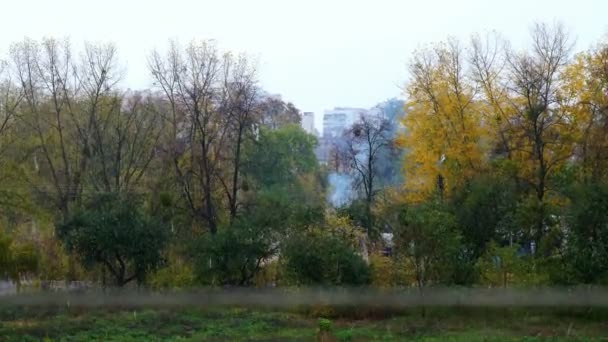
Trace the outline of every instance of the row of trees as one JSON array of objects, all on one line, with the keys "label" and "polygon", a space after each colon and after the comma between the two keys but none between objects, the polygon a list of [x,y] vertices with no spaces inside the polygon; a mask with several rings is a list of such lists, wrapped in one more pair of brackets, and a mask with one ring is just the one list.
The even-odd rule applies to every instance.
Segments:
[{"label": "row of trees", "polygon": [[[531,29],[532,44],[529,50],[514,51],[500,35],[474,36],[467,45],[452,39],[418,51],[412,58],[403,118],[395,100],[359,120],[338,139],[329,165],[320,165],[315,157],[316,138],[300,129],[298,109],[266,94],[258,84],[255,66],[247,56],[223,52],[213,42],[170,43],[165,52],[154,51],[147,60],[155,88],[141,92],[125,91],[118,86],[121,73],[114,46],[88,43],[77,57],[68,42],[48,39],[39,42],[28,40],[14,44],[2,67],[0,110],[0,208],[3,228],[0,272],[17,279],[26,275],[41,279],[86,279],[123,286],[133,282],[159,287],[206,285],[373,285],[386,286],[554,284],[605,283],[607,274],[608,182],[606,169],[608,106],[608,49],[604,44],[570,58],[571,42],[563,26],[538,24]],[[351,176],[355,199],[339,209],[326,204],[326,194],[332,190],[326,178],[333,171]]]},{"label": "row of trees", "polygon": [[[608,108],[608,48],[605,43],[571,57],[573,42],[562,25],[535,24],[531,30],[531,48],[519,52],[498,34],[474,35],[467,44],[454,39],[432,45],[415,52],[410,64],[410,79],[406,87],[405,115],[399,128],[384,114],[363,117],[347,131],[335,149],[336,159],[344,161],[331,167],[351,173],[359,198],[339,210],[367,232],[371,250],[377,253],[370,260],[374,282],[379,285],[486,284],[496,286],[553,284],[606,283],[606,257],[606,167]],[[403,184],[393,186],[383,180],[383,155],[396,159],[403,157]],[[376,252],[384,246],[392,247],[392,258],[382,257]]]},{"label": "row of trees", "polygon": [[[148,61],[155,88],[147,91],[124,91],[119,86],[121,72],[115,47],[110,44],[86,44],[80,56],[74,54],[68,41],[45,39],[39,42],[28,39],[12,45],[6,60],[2,64],[0,146],[2,227],[8,237],[2,248],[7,256],[0,267],[3,274],[19,279],[29,272],[44,280],[88,278],[122,286],[136,280],[143,284],[154,273],[153,283],[164,284],[162,270],[183,266],[192,275],[180,277],[215,284],[249,285],[287,236],[302,234],[296,227],[323,226],[324,180],[314,154],[315,138],[301,131],[299,111],[291,104],[266,94],[258,84],[255,66],[246,56],[222,51],[211,41],[195,41],[183,47],[172,41],[166,52],[152,52]],[[30,264],[8,254],[22,250],[30,252]],[[33,244],[43,248],[25,248]]]},{"label": "row of trees", "polygon": [[469,284],[485,280],[497,286],[515,282],[532,283],[604,283],[606,279],[606,207],[606,167],[608,108],[608,47],[604,44],[571,57],[572,40],[562,25],[536,24],[531,31],[532,44],[529,50],[515,51],[500,35],[474,36],[468,44],[451,39],[415,53],[410,66],[411,79],[407,87],[407,115],[403,122],[406,131],[397,140],[406,153],[404,168],[405,178],[404,190],[394,194],[395,202],[400,203],[391,225],[396,233],[396,245],[412,264],[419,283],[442,282]]}]

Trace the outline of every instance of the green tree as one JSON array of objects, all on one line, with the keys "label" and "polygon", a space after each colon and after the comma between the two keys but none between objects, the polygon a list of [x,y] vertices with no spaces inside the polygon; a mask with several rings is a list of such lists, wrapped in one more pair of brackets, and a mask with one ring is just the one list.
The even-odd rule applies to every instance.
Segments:
[{"label": "green tree", "polygon": [[197,277],[203,284],[247,286],[253,283],[256,276],[271,259],[277,256],[279,247],[284,237],[291,231],[297,231],[323,218],[323,201],[319,200],[318,165],[314,155],[315,138],[307,134],[298,126],[288,125],[273,130],[262,127],[256,140],[249,140],[244,144],[241,192],[241,208],[238,215],[232,220],[219,226],[216,235],[206,234],[194,244]]},{"label": "green tree", "polygon": [[202,284],[247,286],[252,284],[256,275],[271,258],[277,255],[279,243],[292,217],[291,204],[284,193],[267,193],[258,197],[255,206],[250,208],[230,224],[220,228],[216,234],[206,234],[195,243],[194,252],[196,256],[196,273]]},{"label": "green tree", "polygon": [[461,237],[459,233],[455,217],[438,201],[432,201],[422,204],[399,209],[398,218],[398,224],[394,226],[395,244],[397,255],[403,258],[406,264],[412,268],[413,276],[417,286],[421,288],[430,283],[436,284],[452,282],[456,265],[460,262],[458,252],[461,247]]},{"label": "green tree", "polygon": [[271,186],[281,186],[286,187],[297,183],[300,176],[318,171],[319,167],[314,152],[318,140],[296,125],[289,125],[275,130],[261,128],[257,140],[251,141],[245,147],[245,164],[243,170],[249,180],[254,182],[253,186],[260,188],[267,188]]},{"label": "green tree", "polygon": [[289,221],[285,226],[300,226],[308,222],[319,222],[323,217],[324,205],[325,201],[324,196],[326,186],[323,174],[313,151],[317,143],[316,138],[302,130],[299,126],[289,125],[275,130],[261,129],[257,140],[251,141],[245,145],[245,163],[243,169],[243,180],[247,194],[243,195],[244,201],[243,205],[252,209],[247,211],[243,214],[251,215],[253,209],[261,202],[261,209],[266,204],[262,203],[271,198],[277,198],[289,204],[276,207],[290,212]]},{"label": "green tree", "polygon": [[168,241],[168,230],[165,224],[157,218],[146,213],[139,202],[132,196],[113,194],[102,194],[96,196],[81,209],[71,216],[67,222],[57,226],[57,234],[64,244],[68,251],[77,253],[86,266],[102,265],[113,277],[115,285],[121,287],[134,280],[143,283],[147,274],[160,266],[163,260],[163,252]]},{"label": "green tree", "polygon": [[608,281],[608,184],[586,184],[574,186],[570,193],[571,199],[567,217],[568,229],[565,235],[565,251],[562,261],[569,274],[570,278],[567,282],[581,282],[587,284],[599,283],[604,284]]},{"label": "green tree", "polygon": [[463,242],[470,251],[472,260],[476,260],[484,253],[486,246],[491,240],[508,241],[513,239],[514,216],[519,200],[514,182],[509,178],[498,176],[491,176],[487,177],[480,177],[468,183],[460,192],[455,195],[451,204],[460,228],[462,232]]}]

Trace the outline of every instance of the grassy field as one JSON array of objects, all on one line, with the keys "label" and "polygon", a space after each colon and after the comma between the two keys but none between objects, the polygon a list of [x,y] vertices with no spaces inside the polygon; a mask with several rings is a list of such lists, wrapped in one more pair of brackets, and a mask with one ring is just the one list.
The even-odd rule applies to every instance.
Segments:
[{"label": "grassy field", "polygon": [[[0,311],[0,341],[119,341],[123,342],[140,341],[322,341],[468,341],[608,341],[608,325],[604,314],[584,312],[542,312],[538,310],[508,309],[428,310],[423,318],[420,310],[401,313],[392,317],[360,319],[335,317],[330,319],[324,319],[301,313],[238,308],[226,309],[147,309],[143,310],[107,309],[92,311],[88,309],[12,308],[2,307]],[[319,333],[320,329],[328,332]]]}]

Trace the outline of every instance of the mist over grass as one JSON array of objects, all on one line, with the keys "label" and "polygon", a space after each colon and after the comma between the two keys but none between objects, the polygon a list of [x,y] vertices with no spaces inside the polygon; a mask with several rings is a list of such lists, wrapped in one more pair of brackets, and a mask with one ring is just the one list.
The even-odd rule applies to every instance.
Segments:
[{"label": "mist over grass", "polygon": [[180,307],[232,307],[237,306],[257,308],[289,309],[297,307],[329,306],[398,309],[422,307],[538,307],[549,308],[572,307],[599,308],[608,307],[608,289],[603,287],[582,287],[560,288],[553,287],[525,289],[509,288],[434,288],[412,289],[342,288],[280,288],[264,289],[242,288],[202,288],[190,290],[153,291],[142,289],[116,289],[23,293],[4,296],[0,300],[0,306],[66,306],[92,308],[126,307],[141,308]]}]

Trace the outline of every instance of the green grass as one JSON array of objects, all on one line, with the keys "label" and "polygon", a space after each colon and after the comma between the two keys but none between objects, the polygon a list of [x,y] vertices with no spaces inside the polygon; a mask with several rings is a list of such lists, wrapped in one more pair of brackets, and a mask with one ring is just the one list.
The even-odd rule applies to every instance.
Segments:
[{"label": "green grass", "polygon": [[501,309],[481,310],[428,310],[423,318],[420,311],[404,312],[397,316],[387,318],[358,320],[350,318],[321,319],[300,313],[236,308],[230,309],[148,309],[144,310],[110,309],[87,311],[81,309],[25,308],[0,308],[0,341],[106,341],[110,342],[151,341],[316,341],[320,325],[331,341],[550,341],[603,341],[602,336],[608,336],[605,314],[562,312],[551,312]]}]

